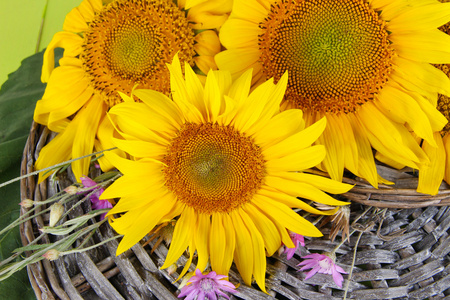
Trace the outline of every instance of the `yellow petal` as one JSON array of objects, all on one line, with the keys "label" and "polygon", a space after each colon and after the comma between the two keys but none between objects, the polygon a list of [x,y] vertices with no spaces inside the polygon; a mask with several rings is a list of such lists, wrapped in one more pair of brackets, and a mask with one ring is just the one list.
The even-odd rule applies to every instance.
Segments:
[{"label": "yellow petal", "polygon": [[419,93],[425,89],[431,91],[450,96],[450,79],[440,70],[428,63],[421,62],[405,59],[397,56],[394,61],[395,68],[391,76],[398,74],[396,78],[401,77],[401,85],[404,86],[409,83],[415,85],[414,91],[419,92]]},{"label": "yellow petal", "polygon": [[[94,142],[101,116],[106,113],[106,106],[103,100],[99,96],[95,96],[77,113],[76,117],[79,121],[75,137],[73,141],[72,152],[72,158],[76,158],[87,155],[93,152]],[[81,183],[80,177],[88,174],[91,157],[89,157],[72,162],[72,170],[77,181]]]},{"label": "yellow petal", "polygon": [[[230,71],[234,79],[238,77],[251,68],[258,61],[259,57],[259,50],[255,45],[255,48],[237,49],[230,49],[219,53],[215,56],[215,60],[219,69],[228,70]],[[239,60],[236,60],[236,57],[239,57]]]},{"label": "yellow petal", "polygon": [[435,141],[437,145],[436,147],[431,146],[427,141],[423,141],[422,147],[425,152],[430,160],[430,164],[421,168],[419,171],[419,179],[417,191],[423,193],[434,195],[438,194],[439,188],[445,175],[446,159],[446,154],[443,141],[440,133],[435,131],[434,135]]},{"label": "yellow petal", "polygon": [[[155,227],[163,216],[173,207],[175,200],[171,202],[167,200],[171,198],[166,198],[165,201],[159,201],[151,202],[145,210],[138,210],[138,213],[131,211],[125,214],[121,217],[114,220],[111,225],[118,233],[124,234],[124,238],[120,242],[115,255],[119,255],[127,250],[138,242]],[[131,213],[130,218],[121,219]],[[127,231],[120,230],[123,227],[129,227],[123,229]],[[175,239],[171,246],[172,249]],[[175,238],[175,232],[173,237]]]},{"label": "yellow petal", "polygon": [[200,80],[198,75],[191,68],[187,66],[187,63],[185,63],[185,70],[186,90],[189,98],[192,99],[194,105],[195,105],[202,115],[204,120],[207,120],[208,114],[206,105],[204,97],[204,86]]},{"label": "yellow petal", "polygon": [[48,87],[45,92],[42,99],[37,102],[34,117],[35,121],[42,124],[51,126],[50,129],[55,131],[58,121],[62,120],[72,115],[84,105],[91,97],[93,93],[93,89],[88,86],[88,82],[83,71],[79,67],[61,66],[53,71],[52,75],[49,80]]},{"label": "yellow petal", "polygon": [[233,122],[234,127],[241,132],[245,132],[256,122],[260,122],[259,118],[263,111],[265,106],[267,105],[270,100],[269,96],[274,88],[272,79],[259,86],[248,96],[246,101],[244,102],[237,103],[239,107]]},{"label": "yellow petal", "polygon": [[393,33],[389,36],[389,40],[393,42],[393,46],[397,52],[401,57],[421,62],[427,62],[435,64],[448,63],[450,60],[450,36],[436,29],[437,30],[416,31],[409,33],[402,34],[398,33]]},{"label": "yellow petal", "polygon": [[[176,129],[175,127],[171,126],[167,119],[164,120],[162,116],[158,116],[150,111],[146,105],[142,103],[135,103],[126,102],[116,105],[110,109],[108,116],[115,116],[110,118],[115,126],[117,131],[126,138],[134,137],[134,139],[165,145],[169,144],[168,137],[172,136]],[[163,133],[167,137],[162,137]]]},{"label": "yellow petal", "polygon": [[267,251],[267,256],[271,256],[278,250],[281,245],[281,237],[275,225],[262,213],[255,207],[251,204],[243,206],[243,209],[248,215],[256,226],[259,233],[262,235],[265,247]]},{"label": "yellow petal", "polygon": [[[41,170],[52,166],[59,163],[69,160],[71,157],[71,149],[73,142],[74,137],[77,131],[77,123],[72,121],[63,132],[59,133],[57,136],[41,149],[39,156],[35,164],[36,170]],[[39,174],[39,179],[38,183],[40,183],[55,172],[46,171]]]},{"label": "yellow petal", "polygon": [[197,107],[193,104],[193,100],[189,98],[189,95],[187,91],[186,83],[183,77],[181,66],[177,53],[173,59],[172,64],[166,64],[170,72],[170,79],[171,91],[173,100],[183,113],[186,119],[192,122],[199,123],[205,121]]},{"label": "yellow petal", "polygon": [[253,247],[252,238],[242,219],[237,210],[235,210],[230,213],[230,216],[234,226],[236,234],[236,246],[234,256],[234,260],[237,268],[242,278],[247,285],[251,285],[252,274],[254,267]]},{"label": "yellow petal", "polygon": [[259,194],[263,195],[270,199],[277,201],[291,208],[298,208],[303,210],[315,214],[332,215],[337,212],[337,208],[335,209],[323,211],[314,208],[304,202],[293,196],[287,195],[279,192],[272,188],[266,187],[260,189]]},{"label": "yellow petal", "polygon": [[195,65],[198,67],[203,74],[207,74],[209,71],[213,70],[217,70],[218,68],[214,59],[214,56],[209,56],[203,55],[201,56],[196,56],[193,58],[194,60]]},{"label": "yellow petal", "polygon": [[308,183],[295,181],[278,177],[272,176],[266,176],[266,185],[270,187],[283,192],[289,195],[296,197],[301,197],[332,206],[344,205],[348,203],[339,201],[328,195],[319,189],[315,187]]},{"label": "yellow petal", "polygon": [[80,33],[88,30],[90,28],[89,27],[86,21],[78,8],[74,8],[67,14],[63,25],[63,30],[75,33]]},{"label": "yellow petal", "polygon": [[54,54],[54,50],[57,48],[65,48],[64,56],[68,56],[75,57],[81,53],[82,49],[83,38],[76,34],[68,32],[59,32],[54,35],[47,48],[44,54],[41,78],[42,82],[48,82],[50,75],[54,68],[54,61],[55,63]]},{"label": "yellow petal", "polygon": [[189,242],[189,258],[185,264],[184,268],[183,269],[180,273],[179,277],[176,279],[179,280],[186,274],[190,267],[193,259],[194,253],[196,249],[195,240],[193,237]]},{"label": "yellow petal", "polygon": [[410,163],[404,165],[411,166],[417,162],[420,162],[425,156],[423,152],[415,141],[411,142],[411,136],[403,124],[399,124],[391,121],[372,103],[369,102],[362,106],[357,115],[368,139],[374,148],[381,152],[386,152],[391,153],[410,161]]},{"label": "yellow petal", "polygon": [[156,161],[149,159],[145,160],[143,159],[136,161],[131,160],[121,157],[114,153],[110,152],[105,152],[105,155],[110,162],[123,174],[131,176],[139,176],[144,177],[148,175],[153,173],[157,174],[157,172],[161,172],[161,164]]},{"label": "yellow petal", "polygon": [[[256,132],[260,131],[262,127],[266,126],[267,122],[276,115],[280,113],[280,105],[284,97],[287,86],[288,78],[288,74],[289,73],[285,72],[275,85],[273,85],[269,95],[268,94],[268,99],[267,103],[263,108],[258,118],[258,122],[255,122],[246,130],[247,134],[252,135]],[[269,80],[268,81],[262,84],[268,84]]]},{"label": "yellow petal", "polygon": [[[136,96],[150,108],[155,111],[159,115],[163,116],[175,127],[177,127],[184,123],[184,119],[182,118],[180,109],[176,106],[172,100],[163,94],[159,92],[153,90],[147,89],[137,89],[132,93]],[[185,72],[191,74],[192,70]]]},{"label": "yellow petal", "polygon": [[378,183],[377,179],[378,177],[372,148],[368,139],[361,129],[362,126],[357,119],[354,114],[350,114],[349,118],[354,135],[356,143],[358,156],[358,160],[357,164],[358,168],[357,170],[353,170],[349,168],[351,172],[360,176],[364,178],[372,185],[376,188],[378,187]]},{"label": "yellow petal", "polygon": [[[228,49],[233,48],[251,48],[258,44],[258,36],[264,32],[261,29],[253,23],[247,20],[238,19],[234,18],[230,18],[220,29],[220,35],[221,41]],[[239,31],[238,35],[234,34]]]},{"label": "yellow petal", "polygon": [[217,0],[213,1],[204,1],[194,6],[189,9],[187,17],[189,21],[195,23],[193,26],[194,29],[209,29],[218,28],[222,26],[224,22],[228,19],[228,15],[231,10],[232,1],[226,0]]},{"label": "yellow petal", "polygon": [[303,114],[301,109],[291,109],[282,112],[276,115],[268,121],[266,126],[257,132],[252,135],[255,139],[255,143],[263,147],[263,149],[267,148],[276,143],[298,132],[303,129],[305,125],[302,118]]},{"label": "yellow petal", "polygon": [[223,272],[222,275],[227,275],[232,264],[233,260],[233,256],[235,252],[236,242],[236,236],[235,227],[229,214],[223,214],[223,225],[225,229],[225,236],[226,242],[224,246],[225,250],[224,257],[222,265]]},{"label": "yellow petal", "polygon": [[[100,199],[111,199],[121,197],[127,197],[131,199],[134,197],[140,200],[135,200],[145,202],[144,199],[151,200],[166,194],[167,192],[167,188],[165,188],[163,178],[157,178],[158,174],[148,174],[157,177],[153,178],[148,177],[148,182],[143,183],[138,180],[143,178],[142,177],[134,176],[130,175],[130,176],[125,175],[118,179],[101,194]],[[121,212],[128,210],[128,206],[124,206],[126,202],[130,204],[134,203],[133,199],[128,201],[120,201],[120,204],[118,204],[113,208],[120,207],[124,207]]]},{"label": "yellow petal", "polygon": [[239,213],[241,217],[251,236],[251,240],[253,245],[253,256],[254,260],[253,269],[253,274],[256,282],[262,291],[266,293],[265,284],[266,258],[264,248],[264,242],[263,238],[261,234],[249,216],[244,210],[240,208]]},{"label": "yellow petal", "polygon": [[102,0],[83,0],[79,6],[78,7],[85,20],[87,23],[91,22],[94,18],[96,12],[100,11],[102,8]]},{"label": "yellow petal", "polygon": [[196,34],[195,38],[196,44],[194,44],[194,48],[198,55],[201,56],[211,56],[211,57],[215,55],[221,51],[221,46],[219,38],[215,32],[211,30],[206,30]]},{"label": "yellow petal", "polygon": [[243,73],[243,74],[233,81],[229,91],[228,96],[233,99],[237,102],[239,103],[240,102],[245,101],[250,93],[250,89],[252,80],[252,70],[248,70]]},{"label": "yellow petal", "polygon": [[[233,5],[232,14],[233,18],[242,19],[248,20],[253,23],[257,26],[261,23],[268,14],[267,8],[262,5],[260,1],[250,0],[245,1],[233,1]],[[224,46],[228,48],[227,44]]]},{"label": "yellow petal", "polygon": [[[94,146],[97,152],[104,150],[107,152],[112,152],[122,157],[126,157],[126,153],[119,149],[109,150],[107,149],[115,148],[115,146],[112,142],[113,135],[115,130],[109,118],[108,117],[104,117],[101,122],[97,131],[97,138],[94,143]],[[106,159],[106,157],[102,154],[97,155],[97,156],[101,169],[105,172],[109,171],[115,167]]]},{"label": "yellow petal", "polygon": [[263,154],[266,160],[270,161],[270,160],[282,157],[299,150],[310,146],[321,135],[325,128],[326,124],[326,119],[322,117],[322,119],[313,124],[302,131],[295,134],[266,149],[263,150]]},{"label": "yellow petal", "polygon": [[223,264],[224,259],[225,255],[225,249],[224,245],[227,243],[226,238],[226,232],[225,234],[226,229],[224,226],[221,213],[212,213],[211,230],[209,233],[209,239],[210,241],[209,248],[211,263],[211,268],[219,274],[224,274],[225,270]]},{"label": "yellow petal", "polygon": [[[203,213],[198,213],[198,221],[196,229],[194,234],[196,247],[197,247],[198,259],[197,266],[200,270],[204,270],[206,267],[210,256],[209,247],[211,245],[209,235],[210,237],[210,228],[212,228],[211,221],[211,216]],[[212,260],[212,255],[211,258]]]},{"label": "yellow petal", "polygon": [[159,144],[144,141],[136,140],[125,140],[113,138],[113,144],[117,146],[120,149],[130,154],[134,157],[152,157],[158,159],[162,158],[167,152],[167,148]]},{"label": "yellow petal", "polygon": [[216,80],[214,71],[210,71],[207,76],[204,92],[204,101],[206,105],[207,113],[207,122],[215,123],[220,112],[221,111],[223,95],[220,91],[217,80]]},{"label": "yellow petal", "polygon": [[294,232],[305,236],[318,237],[322,236],[322,233],[311,223],[300,216],[291,209],[284,205],[263,196],[258,195],[254,197],[254,202],[259,208],[263,209],[266,213],[271,215],[275,219],[279,221],[284,227]]},{"label": "yellow petal", "polygon": [[175,263],[182,254],[187,248],[191,240],[194,239],[194,233],[191,228],[195,228],[196,220],[196,213],[192,207],[186,206],[184,212],[182,213],[175,226],[171,245],[167,254],[164,264],[160,269],[164,269]]},{"label": "yellow petal", "polygon": [[378,97],[379,101],[375,104],[381,104],[385,115],[393,116],[394,120],[400,121],[399,123],[407,122],[418,136],[419,136],[431,143],[433,139],[433,135],[431,125],[426,115],[414,99],[408,95],[408,93],[403,91],[398,87],[387,84],[383,88]]},{"label": "yellow petal", "polygon": [[281,223],[277,221],[277,219],[273,217],[270,213],[271,212],[266,211],[262,208],[259,208],[260,212],[263,214],[273,223],[277,230],[283,244],[289,248],[294,248],[295,246],[293,243],[291,238],[286,227],[281,224]]},{"label": "yellow petal", "polygon": [[450,3],[439,4],[441,3],[436,3],[433,5],[423,5],[406,10],[389,20],[387,28],[388,27],[389,31],[396,32],[406,32],[416,30],[421,30],[426,29],[437,28],[445,24],[450,21]]},{"label": "yellow petal", "polygon": [[342,181],[343,172],[345,167],[352,171],[357,171],[359,158],[357,143],[355,139],[354,131],[350,123],[349,114],[340,113],[339,115],[327,114],[327,122],[328,124],[323,133],[319,138],[319,142],[324,144],[326,148],[327,154],[324,160],[323,166],[324,165],[331,178],[338,181]]},{"label": "yellow petal", "polygon": [[299,171],[314,167],[315,166],[322,162],[326,154],[325,147],[322,145],[316,145],[308,148],[299,150],[280,158],[268,160],[266,163],[267,172],[270,174],[273,172],[286,171]]},{"label": "yellow petal", "polygon": [[284,178],[288,180],[308,183],[309,184],[319,189],[329,193],[336,194],[344,193],[349,191],[353,186],[351,185],[342,183],[325,177],[312,174],[305,173],[291,172],[284,172],[279,174],[279,177]]}]

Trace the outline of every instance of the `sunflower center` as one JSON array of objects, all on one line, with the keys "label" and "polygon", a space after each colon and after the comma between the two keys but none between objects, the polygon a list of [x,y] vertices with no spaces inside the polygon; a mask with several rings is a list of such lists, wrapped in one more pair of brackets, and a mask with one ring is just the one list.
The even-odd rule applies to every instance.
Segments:
[{"label": "sunflower center", "polygon": [[243,204],[249,202],[261,186],[265,175],[265,168],[263,156],[260,149],[250,138],[243,135],[231,127],[214,124],[206,123],[204,124],[185,124],[169,147],[168,152],[163,161],[166,165],[163,171],[166,179],[166,186],[177,196],[178,200],[192,207],[200,212],[209,214],[213,212],[229,212]]},{"label": "sunflower center", "polygon": [[83,49],[81,56],[83,67],[88,74],[91,84],[95,91],[103,97],[110,107],[121,101],[118,91],[129,95],[134,86],[156,90],[166,94],[170,93],[170,76],[165,64],[171,62],[174,55],[178,52],[181,61],[186,61],[192,65],[194,53],[194,32],[186,17],[185,12],[181,10],[170,0],[117,0],[106,6],[96,16],[85,33]]},{"label": "sunflower center", "polygon": [[110,35],[110,39],[106,40],[106,55],[109,69],[123,78],[129,78],[136,79],[141,78],[143,73],[150,71],[155,64],[154,60],[157,56],[156,51],[159,51],[161,43],[160,44],[161,37],[158,28],[154,26],[147,26],[141,23],[140,19],[135,18],[127,23],[118,28],[114,33]]},{"label": "sunflower center", "polygon": [[260,58],[266,78],[274,77],[277,81],[287,70],[289,74],[289,81],[285,99],[294,107],[316,111],[335,113],[341,112],[348,113],[356,111],[358,107],[373,99],[375,94],[386,83],[392,67],[392,57],[394,53],[388,41],[388,34],[385,23],[365,0],[282,0],[271,7],[268,17],[259,25],[263,32],[259,37]]}]

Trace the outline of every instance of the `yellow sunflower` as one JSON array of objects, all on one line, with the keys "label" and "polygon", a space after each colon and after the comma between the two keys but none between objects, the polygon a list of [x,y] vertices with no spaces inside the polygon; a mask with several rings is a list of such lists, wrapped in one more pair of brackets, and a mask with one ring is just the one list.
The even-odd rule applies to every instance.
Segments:
[{"label": "yellow sunflower", "polygon": [[[177,4],[170,0],[116,0],[104,6],[100,0],[85,0],[67,15],[62,32],[56,33],[45,52],[41,79],[48,84],[42,99],[37,103],[34,116],[35,121],[58,133],[55,139],[43,148],[36,163],[36,169],[42,169],[63,161],[92,153],[94,147],[98,150],[109,147],[107,136],[112,133],[112,127],[105,116],[107,111],[116,104],[122,102],[118,92],[129,94],[134,87],[149,88],[168,94],[170,89],[169,74],[165,64],[171,62],[175,53],[179,53],[180,59],[199,69],[206,74],[209,69],[216,69],[213,57],[221,49],[218,37],[214,30],[203,30],[209,28],[217,28],[223,23],[231,6],[230,1],[178,1]],[[90,158],[72,162],[72,168],[77,180],[88,172]],[[54,68],[54,48],[64,48],[64,54],[57,68]],[[105,161],[101,161],[102,167],[107,170],[110,165]]]},{"label": "yellow sunflower", "polygon": [[190,258],[181,274],[188,270],[195,251],[198,257],[197,268],[204,270],[209,260],[213,270],[220,274],[227,275],[233,259],[246,284],[250,284],[253,276],[260,287],[264,291],[266,255],[272,255],[282,243],[293,248],[287,229],[306,236],[321,236],[320,231],[290,208],[299,208],[315,214],[333,214],[336,210],[322,212],[313,208],[296,197],[335,206],[347,203],[336,200],[324,192],[341,193],[349,190],[350,186],[330,179],[298,171],[313,167],[325,157],[325,150],[323,145],[311,146],[326,127],[325,117],[306,129],[301,110],[293,109],[279,113],[279,107],[287,85],[287,75],[281,77],[276,86],[271,79],[250,93],[251,71],[245,73],[233,83],[229,72],[209,71],[205,85],[197,78],[189,65],[185,64],[185,78],[179,61],[176,56],[170,68],[171,99],[161,93],[150,90],[135,90],[133,94],[143,102],[135,102],[126,97],[124,102],[113,107],[108,114],[121,137],[113,139],[114,144],[135,159],[126,159],[112,153],[106,153],[110,161],[124,175],[104,191],[102,198],[121,198],[109,212],[110,216],[122,214],[110,223],[116,231],[124,236],[117,249],[117,256],[138,242],[157,225],[178,217],[174,230],[172,241],[163,268],[170,267],[189,247]]},{"label": "yellow sunflower", "polygon": [[415,168],[426,166],[430,161],[409,133],[409,128],[435,148],[433,132],[441,130],[447,121],[435,107],[438,93],[450,96],[450,80],[439,70],[433,67],[431,63],[450,63],[450,37],[437,29],[450,20],[450,5],[429,0],[235,0],[230,17],[221,28],[219,35],[221,42],[228,49],[215,56],[219,69],[230,70],[235,78],[252,67],[255,86],[273,76],[277,82],[285,71],[289,71],[289,82],[282,109],[301,108],[304,112],[304,120],[308,126],[326,115],[328,125],[316,144],[326,145],[327,157],[318,167],[327,171],[336,180],[342,180],[344,168],[366,179],[376,187],[379,181],[373,156],[372,147],[387,157],[402,164]]}]

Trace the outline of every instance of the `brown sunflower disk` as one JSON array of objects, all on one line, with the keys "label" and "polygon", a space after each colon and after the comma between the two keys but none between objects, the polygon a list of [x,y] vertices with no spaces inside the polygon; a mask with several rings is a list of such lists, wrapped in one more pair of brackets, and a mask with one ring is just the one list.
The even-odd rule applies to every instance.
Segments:
[{"label": "brown sunflower disk", "polygon": [[[382,186],[377,190],[357,178],[345,178],[347,182],[355,184],[354,189],[341,197],[351,200],[350,230],[357,230],[337,251],[337,264],[352,275],[344,275],[343,288],[336,286],[329,275],[317,274],[305,281],[305,273],[297,271],[301,257],[313,252],[331,251],[339,242],[342,236],[339,232],[335,241],[329,239],[334,227],[342,224],[327,223],[320,229],[324,234],[323,238],[306,239],[306,246],[299,249],[292,259],[287,260],[285,254],[276,254],[268,259],[266,278],[267,295],[254,286],[250,287],[245,285],[234,266],[230,269],[229,280],[233,283],[241,282],[236,295],[230,295],[230,299],[342,299],[347,292],[346,298],[361,299],[442,299],[450,294],[450,210],[448,204],[450,192],[445,185],[437,196],[428,196],[415,192],[416,181],[415,174],[407,170],[398,171],[379,165],[379,171],[385,178],[397,183],[396,187]],[[121,255],[115,257],[118,241],[114,240],[83,253],[65,255],[53,261],[44,260],[28,266],[28,275],[37,299],[178,299],[180,281],[174,281],[179,276],[176,272],[170,275],[164,270],[160,270],[168,251],[167,244],[154,239],[144,246],[144,240]],[[38,183],[36,175],[21,180],[21,199],[45,200],[73,183],[73,176],[69,168],[57,176],[56,180]],[[54,136],[47,128],[33,123],[25,149],[20,173],[24,175],[31,172],[40,150]],[[25,222],[20,228],[23,245],[27,245],[35,241],[40,234],[39,229],[48,224],[48,213]],[[105,223],[93,235],[90,242],[98,243],[115,235],[109,224]],[[69,220],[91,211],[90,202],[85,202],[70,213]],[[57,242],[56,236],[44,234],[39,244]],[[189,256],[183,255],[178,262],[179,266],[185,264]],[[92,168],[91,178],[98,175],[99,170]],[[22,207],[21,214],[26,213],[27,209]],[[93,218],[85,226],[97,221]],[[195,259],[189,271],[194,270]],[[72,246],[76,246],[82,241],[78,240]]]}]

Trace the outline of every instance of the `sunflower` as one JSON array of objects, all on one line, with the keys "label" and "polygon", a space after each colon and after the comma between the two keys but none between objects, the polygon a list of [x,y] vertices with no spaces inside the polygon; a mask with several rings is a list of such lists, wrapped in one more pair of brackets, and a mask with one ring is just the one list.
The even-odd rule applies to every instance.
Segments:
[{"label": "sunflower", "polygon": [[218,54],[215,59],[219,69],[229,70],[235,78],[250,68],[254,70],[252,82],[256,86],[272,76],[277,82],[285,71],[289,71],[289,81],[285,98],[282,104],[283,109],[302,108],[307,126],[326,116],[328,126],[316,143],[326,147],[327,157],[318,167],[327,171],[333,179],[341,180],[345,168],[369,181],[376,188],[380,179],[377,174],[372,147],[392,160],[417,169],[428,164],[429,160],[409,132],[410,129],[432,146],[437,147],[432,133],[441,130],[447,121],[435,107],[438,93],[450,96],[450,80],[430,63],[450,63],[450,37],[437,29],[450,20],[450,5],[431,0],[370,0],[266,0],[235,0],[230,17],[221,28],[219,35],[221,42],[228,49]]},{"label": "sunflower", "polygon": [[227,276],[233,259],[246,284],[250,284],[253,276],[260,288],[264,290],[266,255],[271,255],[283,244],[293,247],[288,230],[307,236],[321,236],[320,231],[290,208],[299,208],[315,214],[333,214],[336,210],[321,212],[295,197],[299,197],[335,206],[347,204],[333,198],[325,192],[340,193],[349,190],[350,186],[333,180],[299,171],[312,167],[325,157],[324,145],[311,145],[325,129],[325,118],[306,128],[299,108],[281,112],[279,108],[287,83],[287,75],[283,76],[276,86],[271,79],[250,93],[251,71],[246,72],[232,84],[230,72],[209,71],[204,86],[186,62],[184,78],[179,60],[176,56],[170,68],[171,99],[161,93],[150,90],[135,90],[133,94],[143,102],[126,101],[113,107],[108,114],[121,137],[112,139],[115,145],[130,155],[133,159],[123,158],[113,153],[106,153],[107,158],[124,175],[102,193],[102,198],[121,198],[109,212],[109,216],[122,215],[112,220],[111,226],[124,237],[117,248],[117,256],[138,242],[157,225],[177,218],[171,243],[163,268],[171,267],[188,247],[190,258],[181,274],[188,270],[195,251],[198,256],[197,268],[204,271],[209,259],[213,271]]},{"label": "sunflower", "polygon": [[[179,53],[180,59],[206,73],[210,69],[216,69],[213,57],[221,49],[216,31],[204,29],[219,27],[228,15],[226,11],[231,9],[230,1],[216,1],[209,3],[202,1],[178,1],[178,5],[170,0],[116,0],[104,6],[101,0],[85,0],[67,15],[62,31],[54,36],[45,53],[41,79],[48,84],[42,99],[37,103],[33,120],[60,134],[41,150],[36,166],[38,170],[66,160],[90,154],[94,148],[98,150],[109,148],[107,136],[112,133],[112,127],[105,116],[107,111],[116,104],[122,102],[118,92],[129,94],[134,87],[149,88],[168,94],[170,89],[169,74],[165,64],[171,62],[175,53]],[[72,163],[72,168],[77,180],[88,172],[90,159],[86,158]],[[64,48],[64,54],[57,68],[54,68],[54,48]],[[100,161],[104,170],[111,167],[105,160]]]}]

